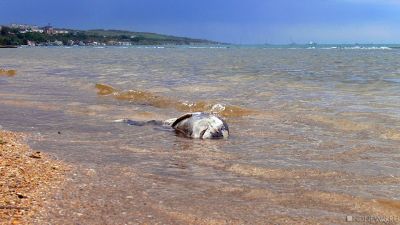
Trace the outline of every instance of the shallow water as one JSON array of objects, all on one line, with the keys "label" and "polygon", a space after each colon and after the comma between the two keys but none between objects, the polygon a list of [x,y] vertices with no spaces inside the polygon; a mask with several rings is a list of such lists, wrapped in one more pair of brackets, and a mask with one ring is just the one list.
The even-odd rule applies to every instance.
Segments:
[{"label": "shallow water", "polygon": [[[400,65],[400,49],[265,49],[249,48],[211,49],[167,48],[161,49],[121,48],[30,48],[30,49],[0,49],[0,67],[7,70],[16,69],[14,77],[0,77],[0,125],[7,129],[29,133],[29,142],[34,148],[49,152],[79,168],[39,220],[59,222],[108,223],[257,223],[272,222],[288,224],[299,223],[344,223],[346,215],[361,216],[400,216]],[[216,104],[221,104],[227,111],[221,112],[230,126],[231,137],[227,140],[198,140],[186,139],[153,126],[137,127],[111,122],[116,119],[127,118],[138,120],[165,119],[176,117],[187,111],[210,110]],[[106,84],[116,89],[118,94],[103,92],[99,94],[95,84]]]}]

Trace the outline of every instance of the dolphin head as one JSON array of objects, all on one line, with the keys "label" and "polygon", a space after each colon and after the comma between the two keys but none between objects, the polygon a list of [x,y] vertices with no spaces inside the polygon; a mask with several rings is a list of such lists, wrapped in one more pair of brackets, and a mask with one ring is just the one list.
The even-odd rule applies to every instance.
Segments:
[{"label": "dolphin head", "polygon": [[229,129],[227,125],[223,120],[216,116],[212,115],[208,116],[210,117],[200,120],[200,123],[202,123],[202,127],[200,125],[198,131],[200,131],[199,136],[199,138],[204,139],[212,139],[227,138],[229,135]]},{"label": "dolphin head", "polygon": [[214,139],[227,138],[229,135],[229,130],[228,126],[224,120],[215,115],[206,113],[202,113],[193,113],[187,114],[177,119],[172,125],[173,128],[179,132],[184,134],[189,137],[195,138],[206,139]]}]

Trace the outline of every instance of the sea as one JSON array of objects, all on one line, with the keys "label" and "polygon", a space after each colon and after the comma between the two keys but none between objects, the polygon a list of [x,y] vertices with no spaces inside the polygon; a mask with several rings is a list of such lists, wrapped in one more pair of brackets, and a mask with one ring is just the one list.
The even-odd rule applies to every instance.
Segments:
[{"label": "sea", "polygon": [[[15,76],[0,76],[0,124],[3,129],[25,133],[28,144],[36,151],[42,151],[72,166],[62,187],[49,196],[43,212],[37,214],[36,222],[84,224],[347,224],[351,221],[360,224],[380,220],[395,224],[400,221],[400,48],[387,45],[292,46],[142,46],[120,47],[47,47],[0,49],[0,68],[17,70]],[[132,126],[114,121],[125,118],[140,121],[170,119],[195,111],[215,113],[225,119],[229,126],[230,138],[218,140],[202,140],[185,138],[168,129],[155,126]]]}]

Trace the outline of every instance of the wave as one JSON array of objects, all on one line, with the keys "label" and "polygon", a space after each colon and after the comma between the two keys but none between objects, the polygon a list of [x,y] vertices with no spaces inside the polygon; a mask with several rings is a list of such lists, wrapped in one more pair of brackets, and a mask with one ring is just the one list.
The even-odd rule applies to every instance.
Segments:
[{"label": "wave", "polygon": [[121,91],[110,86],[105,84],[96,84],[95,86],[98,91],[97,94],[103,96],[110,96],[118,100],[133,102],[139,104],[148,105],[153,106],[159,108],[173,108],[179,111],[184,112],[197,112],[197,111],[214,113],[226,117],[231,117],[244,116],[249,115],[255,113],[255,110],[248,109],[233,105],[226,105],[209,101],[205,101],[191,102],[181,101],[167,97],[163,96],[157,95],[151,92],[139,90],[135,90]]},{"label": "wave", "polygon": [[[333,46],[329,47],[309,47],[305,48],[306,49],[314,50],[315,49],[332,50],[389,50],[393,49],[393,48],[385,46],[373,46],[369,47],[363,46]],[[291,49],[304,49],[304,48],[288,48]]]},{"label": "wave", "polygon": [[300,50],[305,50],[303,49],[312,50],[390,50],[399,48],[400,47],[392,46],[373,46],[353,45],[338,45],[336,46],[326,45],[312,46],[304,45],[301,45],[297,46],[275,46],[263,47],[263,49],[279,49]]},{"label": "wave", "polygon": [[[145,49],[163,49],[166,47],[162,46],[134,46],[134,48]],[[174,48],[172,47],[167,47],[170,48]]]},{"label": "wave", "polygon": [[186,48],[193,49],[225,49],[229,47],[221,46],[190,46]]},{"label": "wave", "polygon": [[354,49],[369,50],[388,50],[392,49],[392,48],[385,46],[378,46],[366,47],[358,46],[355,46],[351,47],[343,47],[343,49]]},{"label": "wave", "polygon": [[400,78],[384,78],[383,81],[394,83],[400,83]]}]

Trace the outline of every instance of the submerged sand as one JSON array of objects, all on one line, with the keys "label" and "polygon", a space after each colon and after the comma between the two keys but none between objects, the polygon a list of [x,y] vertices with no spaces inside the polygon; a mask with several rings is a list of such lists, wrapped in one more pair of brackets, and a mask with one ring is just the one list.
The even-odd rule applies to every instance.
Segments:
[{"label": "submerged sand", "polygon": [[22,142],[23,138],[22,134],[5,131],[0,130],[0,220],[0,224],[21,224],[19,223],[29,224],[30,218],[34,216],[38,211],[48,195],[52,192],[51,190],[57,188],[63,181],[67,166],[61,162],[56,160],[41,152],[31,150],[27,145]]},{"label": "submerged sand", "polygon": [[0,76],[6,76],[11,77],[16,75],[16,70],[7,70],[0,68]]}]

